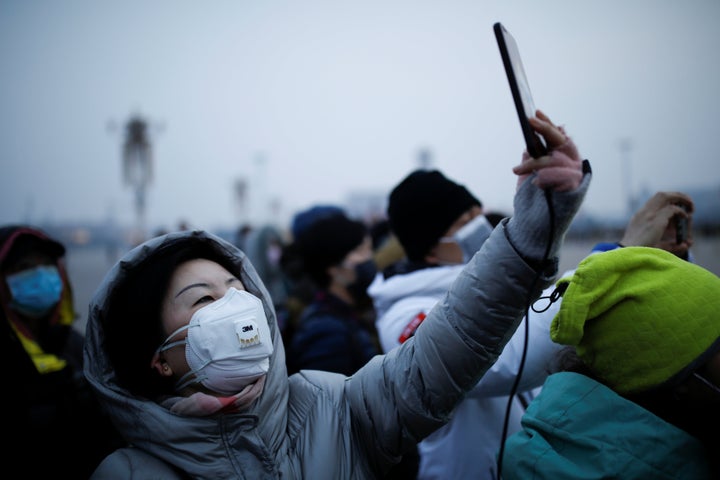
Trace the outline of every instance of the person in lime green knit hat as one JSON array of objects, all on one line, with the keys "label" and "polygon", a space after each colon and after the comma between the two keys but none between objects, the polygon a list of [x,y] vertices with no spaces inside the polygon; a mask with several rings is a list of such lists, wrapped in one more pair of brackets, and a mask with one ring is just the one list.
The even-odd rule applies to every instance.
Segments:
[{"label": "person in lime green knit hat", "polygon": [[539,396],[531,403],[522,420],[522,430],[509,437],[505,444],[503,479],[575,479],[579,478],[690,479],[720,478],[720,443],[717,432],[720,425],[720,278],[712,272],[659,248],[627,247],[588,256],[571,275],[557,281],[557,292],[562,294],[562,304],[551,325],[551,337],[554,342],[569,346],[562,352],[561,371],[549,376]]}]

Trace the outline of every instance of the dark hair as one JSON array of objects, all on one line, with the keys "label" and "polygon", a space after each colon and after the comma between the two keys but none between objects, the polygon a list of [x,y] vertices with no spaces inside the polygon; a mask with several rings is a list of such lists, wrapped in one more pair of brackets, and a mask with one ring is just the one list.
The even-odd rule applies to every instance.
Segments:
[{"label": "dark hair", "polygon": [[203,258],[216,262],[233,273],[236,269],[230,261],[215,250],[209,244],[175,243],[161,247],[126,276],[121,283],[117,285],[109,296],[108,307],[108,314],[104,322],[105,340],[109,359],[117,376],[118,384],[136,394],[151,398],[172,393],[174,389],[174,379],[157,375],[150,366],[153,355],[166,337],[161,320],[162,305],[172,274],[181,263],[192,259]]},{"label": "dark hair", "polygon": [[331,278],[327,271],[329,267],[339,264],[349,253],[360,246],[369,233],[366,225],[361,221],[352,219],[343,214],[332,214],[315,221],[303,231],[295,240],[295,247],[286,249],[287,258],[285,262],[285,269],[292,265],[291,257],[295,254],[295,260],[299,261],[302,265],[295,265],[317,285],[321,288],[327,288],[330,283]]}]

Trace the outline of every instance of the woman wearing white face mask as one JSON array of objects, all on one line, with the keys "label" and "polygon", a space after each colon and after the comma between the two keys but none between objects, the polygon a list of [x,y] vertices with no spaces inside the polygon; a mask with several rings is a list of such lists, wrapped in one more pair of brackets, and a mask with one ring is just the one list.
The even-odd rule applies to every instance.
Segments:
[{"label": "woman wearing white face mask", "polygon": [[[205,306],[206,301],[198,300],[198,295],[206,296],[211,293],[217,297],[223,289],[223,283],[219,280],[214,292],[212,287],[184,285],[185,277],[195,275],[214,275],[216,280],[232,278],[231,274],[209,260],[198,259],[182,263],[171,280],[170,288],[166,294],[163,322],[165,329],[181,324],[168,337],[158,349],[151,364],[161,375],[176,378],[181,372],[174,389],[179,392],[192,391],[189,403],[175,397],[168,405],[174,411],[188,413],[195,408],[202,408],[204,402],[215,402],[212,391],[232,400],[232,406],[239,409],[248,405],[261,393],[265,375],[269,367],[269,358],[273,351],[272,339],[262,304],[258,298],[233,286],[229,287],[222,297]],[[184,356],[170,355],[171,350],[180,351],[184,345]],[[190,321],[186,323],[187,314],[193,312]],[[199,414],[215,412],[199,410]],[[204,388],[212,394],[207,395],[203,393]]]},{"label": "woman wearing white face mask", "polygon": [[[127,253],[106,276],[91,302],[85,343],[85,374],[131,447],[116,451],[99,466],[92,478],[262,478],[317,479],[382,478],[416,443],[450,420],[451,411],[495,360],[521,319],[527,298],[538,295],[555,273],[555,262],[543,263],[546,245],[536,245],[537,230],[550,235],[545,189],[553,190],[557,184],[539,181],[534,174],[517,189],[516,216],[494,232],[461,274],[446,300],[435,308],[413,338],[389,354],[376,356],[351,376],[311,369],[287,376],[284,347],[270,296],[242,250],[208,232],[177,232],[151,239]],[[555,215],[550,257],[556,259],[564,233],[581,203],[590,182],[589,165],[575,160],[562,169],[568,187],[549,195]],[[545,119],[534,123],[551,148],[566,142],[564,133]],[[556,165],[557,159],[553,156],[526,160],[514,170],[519,175]],[[495,279],[496,271],[510,271],[514,275]]]}]

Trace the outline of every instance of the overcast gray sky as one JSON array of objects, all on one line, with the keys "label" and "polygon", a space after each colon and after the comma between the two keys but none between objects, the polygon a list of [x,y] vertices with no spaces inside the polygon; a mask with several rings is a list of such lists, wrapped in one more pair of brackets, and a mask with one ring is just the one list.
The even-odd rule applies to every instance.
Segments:
[{"label": "overcast gray sky", "polygon": [[[387,192],[417,165],[418,150],[431,149],[433,165],[472,190],[488,208],[510,211],[515,181],[510,169],[519,162],[523,143],[491,25],[499,20],[516,36],[537,107],[565,126],[596,173],[583,211],[600,214],[623,214],[625,189],[679,189],[720,186],[718,149],[720,100],[720,4],[717,0],[489,1],[452,0],[436,1],[150,1],[0,1],[0,223],[81,220],[100,221],[111,216],[120,224],[134,223],[133,192],[122,183],[120,150],[123,124],[133,112],[145,115],[154,127],[154,180],[148,191],[147,223],[173,227],[182,219],[200,228],[234,227],[240,220],[265,215],[259,205],[278,198],[280,220],[314,203],[343,203],[351,191]],[[251,197],[243,213],[236,204],[232,185],[240,178],[249,179]],[[624,156],[619,145],[630,138],[632,148]]]}]

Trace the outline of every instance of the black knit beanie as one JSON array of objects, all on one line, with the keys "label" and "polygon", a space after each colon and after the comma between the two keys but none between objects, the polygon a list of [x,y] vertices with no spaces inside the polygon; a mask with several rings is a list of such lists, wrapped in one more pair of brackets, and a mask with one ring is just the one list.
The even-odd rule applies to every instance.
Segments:
[{"label": "black knit beanie", "polygon": [[481,202],[464,187],[450,180],[437,170],[415,170],[391,191],[387,212],[391,228],[403,247],[409,260],[420,261],[459,217],[474,205],[482,206]]},{"label": "black knit beanie", "polygon": [[366,225],[360,221],[352,220],[342,213],[336,213],[317,220],[299,234],[295,241],[296,250],[302,259],[303,269],[319,286],[326,287],[329,281],[326,269],[341,262],[344,257],[353,250],[360,246],[368,232]]}]

